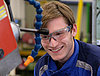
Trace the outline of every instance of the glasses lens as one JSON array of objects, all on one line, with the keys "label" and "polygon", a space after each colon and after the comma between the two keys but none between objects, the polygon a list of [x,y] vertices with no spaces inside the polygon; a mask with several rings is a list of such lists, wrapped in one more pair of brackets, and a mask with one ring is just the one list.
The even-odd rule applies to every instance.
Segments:
[{"label": "glasses lens", "polygon": [[46,43],[49,42],[49,37],[50,39],[49,35],[41,35],[42,41],[42,42]]},{"label": "glasses lens", "polygon": [[64,29],[53,33],[52,36],[58,41],[64,38],[67,33],[68,32]]},{"label": "glasses lens", "polygon": [[59,41],[65,38],[67,35],[69,31],[68,32],[69,28],[65,27],[65,28],[60,29],[48,35],[41,35],[42,41],[42,42],[47,43],[49,43],[51,38],[52,38],[57,41]]}]

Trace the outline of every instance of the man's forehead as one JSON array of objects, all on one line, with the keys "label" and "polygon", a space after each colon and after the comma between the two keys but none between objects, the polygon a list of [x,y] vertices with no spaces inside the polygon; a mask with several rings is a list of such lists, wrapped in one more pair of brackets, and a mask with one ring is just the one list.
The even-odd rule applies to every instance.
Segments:
[{"label": "man's forehead", "polygon": [[59,17],[57,18],[56,18],[52,20],[47,23],[47,27],[49,31],[49,32],[53,32],[60,29],[65,27],[68,26],[65,21],[63,17]]}]

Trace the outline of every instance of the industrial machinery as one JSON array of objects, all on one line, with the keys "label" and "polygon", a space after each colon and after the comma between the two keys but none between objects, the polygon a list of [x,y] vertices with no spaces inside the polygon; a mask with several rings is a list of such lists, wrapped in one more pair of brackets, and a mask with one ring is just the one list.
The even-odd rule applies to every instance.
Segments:
[{"label": "industrial machinery", "polygon": [[34,49],[33,49],[31,54],[26,61],[24,65],[27,66],[29,63],[34,61],[34,57],[38,54],[38,52],[41,47],[41,41],[40,34],[49,34],[49,31],[46,29],[40,29],[40,28],[42,24],[41,20],[42,18],[42,8],[40,7],[40,3],[34,0],[28,0],[29,3],[33,5],[36,9],[37,14],[36,17],[35,29],[33,29],[19,28],[18,26],[14,21],[12,11],[10,5],[10,0],[0,0],[0,27],[1,25],[0,30],[0,76],[5,76],[14,68],[18,66],[21,62],[21,58],[19,54],[17,43],[16,41],[17,41],[21,31],[30,32],[36,33],[35,34],[35,41],[36,43]]}]

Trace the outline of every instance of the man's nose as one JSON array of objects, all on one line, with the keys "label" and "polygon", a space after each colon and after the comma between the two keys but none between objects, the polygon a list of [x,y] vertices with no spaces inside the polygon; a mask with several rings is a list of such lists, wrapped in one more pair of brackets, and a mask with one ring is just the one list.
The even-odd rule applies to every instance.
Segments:
[{"label": "man's nose", "polygon": [[52,47],[56,47],[58,44],[58,42],[55,38],[51,37],[49,42],[49,46]]}]

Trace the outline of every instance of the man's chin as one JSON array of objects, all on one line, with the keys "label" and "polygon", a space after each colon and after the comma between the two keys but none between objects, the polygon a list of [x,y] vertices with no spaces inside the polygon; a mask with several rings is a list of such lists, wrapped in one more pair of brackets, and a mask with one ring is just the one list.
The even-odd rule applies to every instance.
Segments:
[{"label": "man's chin", "polygon": [[56,56],[51,58],[55,61],[61,61],[62,59],[63,58],[59,57]]}]

